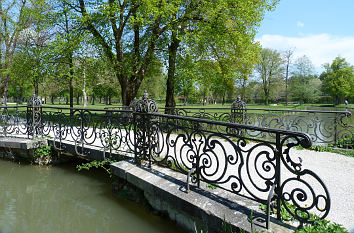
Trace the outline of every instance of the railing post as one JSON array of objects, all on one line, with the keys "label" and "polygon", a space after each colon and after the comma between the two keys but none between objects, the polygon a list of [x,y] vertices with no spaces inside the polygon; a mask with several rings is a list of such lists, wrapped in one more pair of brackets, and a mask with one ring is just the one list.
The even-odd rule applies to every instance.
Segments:
[{"label": "railing post", "polygon": [[158,108],[156,102],[148,97],[148,94],[145,90],[143,97],[139,100],[134,99],[130,106],[133,111],[134,135],[134,145],[135,163],[138,163],[139,159],[148,159],[149,163],[149,167],[151,167],[152,160],[151,157],[152,150],[151,139],[151,113],[158,112]]},{"label": "railing post", "polygon": [[32,135],[32,138],[36,138],[38,134],[42,135],[42,102],[40,98],[35,95],[37,94],[33,94],[32,98],[28,101],[27,106],[27,134],[29,139]]},{"label": "railing post", "polygon": [[138,153],[137,149],[138,151],[137,140],[137,132],[136,117],[136,112],[133,112],[133,124],[134,140],[134,160],[135,164],[138,164]]},{"label": "railing post", "polygon": [[80,110],[80,122],[81,120],[80,124],[81,128],[80,126],[80,132],[81,130],[80,135],[81,149],[81,153],[84,154],[84,132],[83,127],[84,129],[84,124],[83,120],[84,118],[84,114],[83,110]]},{"label": "railing post", "polygon": [[[245,122],[246,116],[245,118],[246,110],[246,105],[244,101],[242,101],[240,96],[238,96],[236,100],[232,103],[231,108],[231,115],[230,120],[232,123],[245,124]],[[245,131],[244,129],[240,129],[242,130],[237,130],[237,133],[239,136],[243,136]]]},{"label": "railing post", "polygon": [[[61,148],[62,142],[62,128],[61,130],[62,126],[60,118],[59,121],[59,146],[60,150],[62,150],[62,146]],[[54,145],[55,147],[55,143],[54,141]]]},{"label": "railing post", "polygon": [[280,133],[276,133],[276,147],[275,154],[276,158],[275,179],[275,187],[277,212],[277,219],[280,220],[281,220],[281,189],[280,191],[281,183],[281,161],[282,151],[282,147],[280,139]]},{"label": "railing post", "polygon": [[9,115],[7,108],[7,106],[4,106],[4,109],[2,113],[4,121],[4,126],[3,128],[4,136],[7,137],[7,131],[8,117],[8,113]]},{"label": "railing post", "polygon": [[334,136],[334,147],[337,147],[338,139],[338,113],[336,113],[335,116],[335,120],[334,125],[335,129]]},{"label": "railing post", "polygon": [[238,96],[236,100],[232,103],[231,108],[231,122],[234,123],[244,124],[245,122],[246,116],[246,103],[243,101],[242,101],[240,96]]}]

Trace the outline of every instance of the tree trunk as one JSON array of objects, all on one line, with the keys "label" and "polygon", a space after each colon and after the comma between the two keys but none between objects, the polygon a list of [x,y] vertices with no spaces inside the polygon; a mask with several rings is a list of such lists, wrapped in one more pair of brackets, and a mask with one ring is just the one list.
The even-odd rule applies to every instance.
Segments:
[{"label": "tree trunk", "polygon": [[83,107],[86,108],[87,106],[87,99],[86,84],[86,65],[84,68],[83,78],[84,76],[83,85],[83,91],[82,89],[83,95]]},{"label": "tree trunk", "polygon": [[177,24],[173,24],[172,32],[171,37],[171,43],[168,49],[169,51],[169,62],[167,79],[166,88],[167,86],[166,92],[165,114],[173,114],[176,104],[174,96],[175,78],[176,62],[177,52],[180,42],[178,38],[177,37],[177,31],[178,29]]},{"label": "tree trunk", "polygon": [[335,99],[335,105],[339,105],[340,104],[340,100],[339,96],[336,96]]},{"label": "tree trunk", "polygon": [[39,90],[38,85],[38,80],[39,79],[35,78],[34,83],[35,95],[38,96],[39,91],[38,88]]},{"label": "tree trunk", "polygon": [[78,92],[77,95],[76,100],[78,106],[80,103],[80,96]]},{"label": "tree trunk", "polygon": [[93,92],[92,97],[92,105],[95,105],[95,94]]},{"label": "tree trunk", "polygon": [[51,96],[51,104],[54,105],[54,96]]},{"label": "tree trunk", "polygon": [[5,76],[4,91],[4,101],[3,99],[4,103],[4,106],[7,106],[8,96],[8,88],[10,76],[11,75],[7,74]]},{"label": "tree trunk", "polygon": [[[75,107],[73,105],[73,100],[74,96],[73,91],[73,72],[71,68],[70,71],[70,79],[69,83],[70,99],[70,108],[71,108]],[[72,63],[71,65],[72,68]],[[72,62],[72,60],[70,61]]]}]

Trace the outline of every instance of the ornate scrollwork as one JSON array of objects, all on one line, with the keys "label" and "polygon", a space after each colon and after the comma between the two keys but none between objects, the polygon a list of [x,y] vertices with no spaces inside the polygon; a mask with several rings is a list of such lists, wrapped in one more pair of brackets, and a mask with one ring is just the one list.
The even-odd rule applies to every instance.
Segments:
[{"label": "ornate scrollwork", "polygon": [[29,100],[27,104],[27,123],[28,137],[35,137],[38,135],[42,135],[42,103],[41,98],[37,97],[35,93]]},{"label": "ornate scrollwork", "polygon": [[237,123],[243,124],[245,120],[246,116],[246,103],[243,101],[242,101],[240,96],[238,96],[236,100],[232,103],[231,108],[231,116],[232,122]]},{"label": "ornate scrollwork", "polygon": [[[289,130],[293,131],[306,133],[310,135],[314,144],[318,145],[329,144],[335,144],[335,142],[341,140],[345,141],[350,138],[354,137],[354,126],[350,124],[351,112],[327,112],[311,110],[284,110],[262,109],[251,109],[244,106],[242,101],[238,99],[233,104],[229,113],[227,108],[194,108],[175,108],[174,114],[180,116],[184,116],[196,118],[244,124],[252,126]],[[272,134],[251,130],[239,130],[239,133],[244,133],[244,136],[248,136],[254,138],[260,138],[275,139]],[[223,133],[226,128],[214,125],[218,132]],[[349,147],[354,145],[345,145]],[[262,111],[262,113],[257,112]]]},{"label": "ornate scrollwork", "polygon": [[[282,183],[280,189],[280,199],[287,212],[300,222],[301,224],[306,223],[310,223],[314,221],[312,215],[316,214],[322,219],[327,216],[330,209],[330,198],[328,190],[322,180],[313,172],[307,169],[302,170],[301,159],[297,163],[291,158],[290,151],[292,147],[300,145],[306,148],[311,146],[311,139],[308,137],[302,137],[291,135],[292,136],[287,136],[282,140],[281,144],[285,146],[281,159],[286,168],[291,173],[284,176],[286,177]],[[292,204],[296,208],[289,208],[288,203]]]},{"label": "ornate scrollwork", "polygon": [[145,90],[143,97],[139,100],[134,99],[131,104],[130,107],[134,112],[145,113],[149,113],[158,112],[158,107],[156,103],[152,98],[151,100],[148,96],[148,94]]}]

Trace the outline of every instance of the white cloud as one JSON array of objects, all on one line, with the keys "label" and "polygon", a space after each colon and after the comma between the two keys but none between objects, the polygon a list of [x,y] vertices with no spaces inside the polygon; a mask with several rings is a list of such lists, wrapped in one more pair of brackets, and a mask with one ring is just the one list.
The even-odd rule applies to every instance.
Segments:
[{"label": "white cloud", "polygon": [[305,55],[309,57],[317,70],[322,70],[321,68],[324,63],[331,63],[335,57],[340,56],[346,59],[350,63],[354,65],[354,37],[342,37],[334,36],[327,34],[320,34],[316,35],[306,35],[298,37],[287,37],[279,35],[264,35],[257,39],[261,44],[263,48],[270,48],[279,50],[283,51],[291,48],[295,48],[294,55],[295,58]]},{"label": "white cloud", "polygon": [[302,28],[304,27],[304,23],[300,21],[297,21],[297,27]]}]

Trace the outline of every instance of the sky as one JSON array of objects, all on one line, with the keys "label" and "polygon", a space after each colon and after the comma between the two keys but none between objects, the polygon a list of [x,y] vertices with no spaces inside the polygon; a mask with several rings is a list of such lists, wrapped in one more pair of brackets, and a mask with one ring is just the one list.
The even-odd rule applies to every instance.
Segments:
[{"label": "sky", "polygon": [[263,48],[270,48],[282,51],[290,49],[294,50],[294,61],[299,57],[305,55],[309,57],[318,73],[324,70],[322,66],[325,63],[330,63],[338,56],[345,58],[350,63],[354,66],[354,0],[281,0],[274,11],[267,12],[256,36],[256,40],[260,41]]}]

